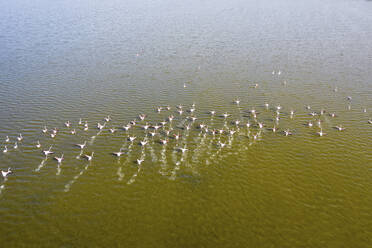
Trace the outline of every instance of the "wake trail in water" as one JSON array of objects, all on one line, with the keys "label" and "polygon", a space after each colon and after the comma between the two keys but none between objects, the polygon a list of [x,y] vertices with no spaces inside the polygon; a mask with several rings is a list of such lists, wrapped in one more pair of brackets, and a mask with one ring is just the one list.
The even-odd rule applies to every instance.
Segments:
[{"label": "wake trail in water", "polygon": [[201,154],[203,150],[203,148],[205,144],[205,140],[207,136],[207,135],[205,132],[204,135],[202,131],[201,131],[198,136],[198,140],[195,142],[199,144],[198,145],[194,150],[194,153],[192,157],[192,161],[193,163],[197,163],[198,161],[198,159]]},{"label": "wake trail in water", "polygon": [[83,154],[83,149],[81,149],[79,155],[76,156],[76,159],[80,159]]},{"label": "wake trail in water", "polygon": [[154,145],[154,140],[152,140],[152,142],[148,144],[148,147],[151,155],[152,161],[152,162],[156,163],[158,160],[158,159],[152,146]]},{"label": "wake trail in water", "polygon": [[41,162],[37,168],[36,167],[35,172],[37,172],[41,170],[45,165],[45,164],[48,159],[48,157],[45,157]]},{"label": "wake trail in water", "polygon": [[[122,178],[126,175],[123,173],[122,172],[122,166],[119,166],[118,171],[117,169],[118,180],[121,181],[124,179]],[[129,143],[127,142],[126,142],[121,146],[120,151],[124,150],[126,146]],[[120,163],[120,158],[119,156],[118,163]],[[128,155],[128,152],[127,153]]]},{"label": "wake trail in water", "polygon": [[97,137],[98,136],[102,133],[102,131],[101,129],[98,133],[97,131],[97,134],[91,137],[89,143],[89,145],[93,145],[95,141],[95,140]]},{"label": "wake trail in water", "polygon": [[2,192],[5,188],[5,183],[6,183],[8,179],[6,176],[3,182],[1,186],[0,184],[0,196]]},{"label": "wake trail in water", "polygon": [[65,186],[64,192],[68,192],[73,184],[78,180],[81,175],[83,175],[83,174],[89,167],[91,163],[87,163],[85,167],[76,175],[73,178],[73,179],[68,182]]},{"label": "wake trail in water", "polygon": [[[138,168],[136,173],[134,173],[130,179],[131,180],[128,180],[127,184],[129,185],[135,182],[136,178],[142,169],[142,163],[138,165]],[[143,147],[140,158],[140,160],[144,161],[146,156],[145,149],[145,147]]]},{"label": "wake trail in water", "polygon": [[[174,180],[176,179],[177,171],[180,170],[182,164],[186,162],[187,156],[187,150],[186,152],[182,152],[182,153],[181,157],[179,161],[176,161],[174,169],[169,173],[171,174],[169,178],[170,180]],[[175,158],[176,156],[177,150],[175,150],[179,148],[175,148],[173,154],[175,154]]]},{"label": "wake trail in water", "polygon": [[159,173],[164,176],[167,174],[166,171],[167,167],[168,167],[167,163],[166,152],[167,145],[165,144],[162,149],[160,155],[161,168],[159,169]]},{"label": "wake trail in water", "polygon": [[57,168],[56,176],[57,174],[57,176],[60,175],[61,171],[61,164],[63,163],[58,163]]}]

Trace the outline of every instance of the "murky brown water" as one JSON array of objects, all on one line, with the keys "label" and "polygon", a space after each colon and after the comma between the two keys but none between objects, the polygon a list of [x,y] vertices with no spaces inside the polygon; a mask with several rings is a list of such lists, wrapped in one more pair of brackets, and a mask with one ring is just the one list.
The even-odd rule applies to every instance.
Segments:
[{"label": "murky brown water", "polygon": [[[372,247],[372,125],[367,122],[372,116],[372,1],[294,1],[288,0],[270,1],[143,1],[72,1],[52,2],[42,1],[0,2],[0,124],[1,152],[7,147],[9,152],[0,154],[0,170],[11,167],[14,173],[0,180],[0,242],[7,247],[278,247]],[[156,124],[171,116],[175,116],[173,122],[162,127],[151,137],[153,129],[143,130],[144,123]],[[148,116],[127,132],[121,128],[142,113]],[[82,154],[95,153],[91,162],[79,157],[80,149],[74,145],[85,141],[87,145]],[[40,132],[45,124],[49,130],[55,127],[60,130],[54,139]],[[113,118],[100,132],[96,126],[107,114]],[[41,152],[52,145],[55,154],[46,159]],[[168,145],[158,143],[172,127]],[[24,138],[17,149],[12,148],[20,132]],[[86,132],[78,122],[80,117],[90,125]],[[63,154],[64,159],[60,167],[53,157]],[[318,118],[326,135],[319,138]],[[309,116],[312,110],[319,114],[322,108],[327,111],[324,115]],[[276,124],[276,107],[279,103],[282,107]],[[171,106],[170,110],[156,111],[157,106]],[[224,134],[212,134],[212,129],[224,129]],[[347,128],[341,132],[333,128],[339,124]],[[184,106],[182,116],[176,111],[179,104]],[[197,116],[196,122],[185,120],[187,116]],[[110,153],[124,151],[120,159]],[[63,125],[67,120],[72,121],[71,129]],[[149,142],[143,148],[138,144],[145,139]],[[279,129],[275,134],[270,130],[275,124]],[[256,118],[248,111],[254,109],[258,112]],[[134,143],[128,141],[129,136],[137,136]],[[207,125],[209,130],[197,128],[201,124]],[[34,147],[39,139],[43,149]],[[241,101],[238,106],[232,102],[238,97]],[[232,114],[227,118],[220,117],[225,112]],[[188,112],[195,102],[195,113]],[[217,111],[214,117],[209,114],[210,109]],[[313,127],[305,126],[308,121],[315,123]],[[114,127],[118,130],[112,134],[108,129]],[[283,135],[287,128],[293,135]],[[172,134],[181,133],[178,141]],[[145,160],[139,165],[135,163],[137,159]],[[188,148],[183,154],[178,148]],[[76,136],[69,132],[76,128]],[[191,130],[183,129],[190,123]],[[7,135],[11,142],[4,142]]]}]

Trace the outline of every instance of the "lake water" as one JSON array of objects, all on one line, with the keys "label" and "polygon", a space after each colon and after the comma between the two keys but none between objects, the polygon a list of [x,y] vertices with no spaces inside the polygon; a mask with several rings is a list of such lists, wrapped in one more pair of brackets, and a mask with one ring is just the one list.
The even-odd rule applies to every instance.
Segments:
[{"label": "lake water", "polygon": [[[0,1],[0,149],[9,151],[0,153],[0,170],[10,167],[14,173],[0,179],[0,241],[3,247],[372,247],[372,125],[367,122],[372,116],[372,2],[359,0],[296,1],[292,0],[172,1],[167,0],[135,1],[47,1],[43,0],[23,1]],[[156,124],[166,119],[174,114],[174,121],[157,130],[154,137],[148,136],[154,129],[142,130],[145,123]],[[121,127],[145,113],[146,119],[127,131]],[[112,118],[100,132],[96,127],[108,114]],[[158,143],[172,127],[168,145]],[[24,137],[16,149],[12,148],[20,132]],[[46,158],[41,151],[50,148],[56,153]],[[52,158],[63,153],[65,158],[60,165]],[[95,157],[89,162],[81,156],[93,152]],[[88,122],[89,130],[78,124],[79,118]],[[49,136],[53,127],[59,130],[55,139]],[[85,141],[87,145],[83,152],[75,145]],[[224,129],[224,134],[211,134],[212,129]],[[119,159],[111,154],[120,150],[124,153]],[[182,116],[176,111],[179,104],[184,106]],[[319,137],[318,119],[325,136]],[[196,122],[185,120],[187,116],[197,116]],[[199,123],[208,125],[208,130],[198,128]],[[346,127],[342,132],[335,129],[338,124]],[[46,135],[41,132],[44,125],[50,130]],[[134,142],[127,141],[129,136],[138,136]],[[145,139],[149,143],[143,147],[138,142]],[[256,118],[248,111],[254,109],[258,112]],[[291,130],[292,135],[284,136],[285,129]],[[69,129],[63,124],[68,120],[72,123]],[[232,114],[228,118],[220,117],[225,112]],[[275,133],[270,130],[275,124],[279,130]],[[163,111],[156,113],[157,106],[163,106]],[[195,113],[188,112],[194,102]],[[118,128],[115,133],[108,132],[111,127]],[[145,160],[139,166],[136,162],[137,158]],[[315,123],[313,127],[305,126],[308,121]],[[209,114],[210,109],[216,111],[215,117]],[[34,147],[39,139],[42,148]],[[180,133],[179,141],[172,135]],[[241,120],[239,126],[231,122]],[[76,128],[76,136],[69,132]],[[278,115],[275,108],[282,106]],[[190,123],[191,130],[183,129]],[[177,149],[188,148],[184,153]],[[309,115],[313,111],[319,115]]]}]

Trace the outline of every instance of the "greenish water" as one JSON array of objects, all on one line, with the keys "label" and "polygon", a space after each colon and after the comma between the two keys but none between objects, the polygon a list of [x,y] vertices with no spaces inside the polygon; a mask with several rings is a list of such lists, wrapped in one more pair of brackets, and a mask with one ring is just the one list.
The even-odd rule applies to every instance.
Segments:
[{"label": "greenish water", "polygon": [[[372,116],[372,14],[372,3],[367,1],[291,1],[159,1],[68,1],[52,2],[40,1],[4,1],[0,6],[0,149],[8,148],[8,153],[0,153],[0,170],[13,169],[6,179],[0,178],[0,241],[3,247],[372,247],[372,125],[367,122]],[[142,130],[146,123],[155,124],[167,119],[172,114],[175,119],[151,135],[154,129]],[[59,130],[55,138],[41,132],[45,124],[50,131],[55,127]],[[112,118],[100,132],[97,127],[108,114]],[[55,153],[47,158],[40,152],[52,146]],[[138,122],[126,132],[122,127],[135,118]],[[159,143],[166,137],[165,131],[172,129],[167,146]],[[24,138],[17,149],[12,148],[20,132]],[[65,158],[60,165],[52,158],[63,153]],[[86,132],[78,122],[80,118],[90,126]],[[325,136],[317,136],[319,118]],[[81,156],[93,152],[95,157],[90,162]],[[282,106],[277,124],[275,120],[277,105]],[[87,145],[83,152],[75,145],[85,141]],[[212,134],[212,129],[224,129],[224,134]],[[197,116],[196,122],[187,121],[186,116]],[[146,114],[145,122],[138,120],[138,114]],[[179,104],[183,105],[183,115],[176,112]],[[249,111],[254,108],[258,112],[256,119]],[[283,131],[288,129],[294,134],[285,137]],[[146,138],[149,142],[143,147],[138,143]],[[120,150],[124,152],[120,158],[112,155]],[[346,127],[343,132],[333,128],[339,125]],[[63,124],[68,120],[72,123],[69,129]],[[275,124],[279,130],[274,133],[270,130]],[[159,113],[155,110],[159,105],[165,108]],[[134,142],[127,141],[130,136],[137,136]],[[194,102],[195,113],[188,113]],[[139,166],[136,162],[137,158],[145,160]],[[231,114],[228,118],[220,117],[225,112]],[[209,129],[199,128],[200,123],[207,125]],[[305,125],[310,121],[314,122],[313,128]],[[210,110],[216,110],[216,115],[211,117]],[[42,149],[35,148],[39,139]],[[172,135],[180,133],[179,141]],[[76,128],[76,136],[69,132]],[[179,147],[188,149],[184,154]],[[11,142],[4,142],[7,135]],[[183,129],[189,123],[190,130]],[[318,115],[309,115],[314,110]]]}]

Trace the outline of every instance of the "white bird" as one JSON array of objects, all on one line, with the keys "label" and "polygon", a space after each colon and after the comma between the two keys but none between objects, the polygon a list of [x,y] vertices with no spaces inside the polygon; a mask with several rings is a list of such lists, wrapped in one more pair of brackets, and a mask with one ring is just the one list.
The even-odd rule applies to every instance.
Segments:
[{"label": "white bird", "polygon": [[264,105],[266,108],[267,110],[269,108],[269,104],[267,103],[264,104]]},{"label": "white bird", "polygon": [[83,130],[86,131],[88,131],[89,128],[88,125],[85,125]]},{"label": "white bird", "polygon": [[291,133],[288,129],[284,131],[285,136],[287,136],[292,135],[292,131]]},{"label": "white bird", "polygon": [[88,127],[88,123],[89,122],[85,121],[84,127]]},{"label": "white bird", "polygon": [[162,110],[162,107],[157,107],[157,111],[159,114]]},{"label": "white bird", "polygon": [[43,133],[47,133],[47,131],[48,131],[46,126],[44,126],[44,128],[42,130]]},{"label": "white bird", "polygon": [[349,96],[348,95],[347,100],[351,101],[353,99],[351,98],[353,97]]},{"label": "white bird", "polygon": [[226,111],[223,115],[224,118],[227,118],[229,115]]},{"label": "white bird", "polygon": [[80,117],[79,122],[79,123],[77,124],[82,125],[82,119]]},{"label": "white bird", "polygon": [[129,141],[133,142],[136,138],[135,136],[131,136],[130,138],[129,136]]},{"label": "white bird", "polygon": [[229,134],[232,135],[234,135],[236,132],[236,130],[229,130]]},{"label": "white bird", "polygon": [[328,114],[332,117],[336,117],[336,115],[337,114],[333,113]]},{"label": "white bird", "polygon": [[11,169],[9,168],[8,167],[8,171],[5,171],[1,170],[1,171],[3,178],[5,178],[10,174],[12,173]]},{"label": "white bird", "polygon": [[347,128],[345,128],[340,125],[334,127],[339,131],[343,131]]},{"label": "white bird", "polygon": [[37,141],[36,147],[39,148],[41,147],[41,145],[39,141]]},{"label": "white bird", "polygon": [[102,130],[105,126],[106,123],[103,124],[103,125],[99,123],[97,123],[97,128],[100,130]]},{"label": "white bird", "polygon": [[111,128],[108,130],[112,133],[113,133],[117,130],[115,128]]},{"label": "white bird", "polygon": [[183,114],[183,110],[181,109],[177,110],[177,111],[181,116]]},{"label": "white bird", "polygon": [[137,159],[137,164],[140,165],[141,165],[141,163],[145,160],[143,159]]},{"label": "white bird", "polygon": [[7,153],[8,151],[7,146],[5,146],[3,152],[3,153]]},{"label": "white bird", "polygon": [[70,127],[71,124],[70,121],[66,121],[68,122],[65,122],[65,126],[68,127]]},{"label": "white bird", "polygon": [[143,141],[140,141],[140,145],[143,146],[145,146],[148,142],[148,141],[144,139]]},{"label": "white bird", "polygon": [[371,124],[372,124],[372,119],[368,120],[368,123]]},{"label": "white bird", "polygon": [[54,157],[54,159],[58,161],[59,165],[62,161],[64,156],[64,154],[62,154],[61,157]]},{"label": "white bird", "polygon": [[309,114],[309,115],[314,116],[318,115],[317,114],[316,112],[312,112],[310,113]]},{"label": "white bird", "polygon": [[156,134],[156,132],[149,132],[149,133],[153,138]]},{"label": "white bird", "polygon": [[179,132],[178,134],[174,134],[174,138],[177,140],[178,140],[180,136]]},{"label": "white bird", "polygon": [[276,110],[279,110],[283,108],[281,107],[283,106],[279,105],[275,107],[278,109]]},{"label": "white bird", "polygon": [[103,119],[107,122],[108,122],[112,119],[111,118],[109,115]]},{"label": "white bird", "polygon": [[57,134],[58,131],[57,128],[55,128],[52,130],[53,134]]},{"label": "white bird", "polygon": [[17,149],[18,148],[18,144],[19,143],[15,142],[14,147],[14,149]]},{"label": "white bird", "polygon": [[168,117],[169,122],[172,122],[174,118],[174,116],[172,115]]},{"label": "white bird", "polygon": [[75,135],[76,134],[76,130],[74,128],[72,131],[71,129],[71,134]]},{"label": "white bird", "polygon": [[84,155],[87,160],[90,161],[92,160],[94,153],[93,151],[91,154],[91,155],[84,154],[86,155]]},{"label": "white bird", "polygon": [[247,128],[249,128],[251,125],[249,121],[246,123]]},{"label": "white bird", "polygon": [[218,144],[221,148],[225,147],[226,145],[226,143],[221,143],[223,142],[219,141]]},{"label": "white bird", "polygon": [[166,145],[168,142],[168,140],[166,139],[160,139],[160,142],[164,145]]},{"label": "white bird", "polygon": [[123,128],[126,132],[127,131],[131,128],[131,125],[127,124],[129,125],[123,126]]},{"label": "white bird", "polygon": [[8,136],[6,136],[5,142],[9,142],[10,140]]},{"label": "white bird", "polygon": [[307,125],[307,126],[312,127],[313,125],[313,123],[312,122],[308,122]]},{"label": "white bird", "polygon": [[43,152],[45,156],[49,156],[47,155],[52,154],[55,153],[51,151],[52,147],[51,145],[50,148],[48,150],[44,150]]},{"label": "white bird", "polygon": [[197,117],[193,116],[192,116],[190,117],[189,117],[192,121],[193,122],[197,120]]},{"label": "white bird", "polygon": [[271,127],[272,132],[276,132],[277,130],[276,126],[274,125],[272,129]]},{"label": "white bird", "polygon": [[21,132],[18,137],[17,136],[18,141],[22,141],[23,139]]},{"label": "white bird", "polygon": [[211,111],[210,112],[211,115],[215,115],[216,113],[217,112],[213,110]]},{"label": "white bird", "polygon": [[234,100],[234,103],[238,105],[240,104],[240,99],[238,98]]},{"label": "white bird", "polygon": [[311,108],[310,105],[307,105],[306,108],[308,110],[312,109]]},{"label": "white bird", "polygon": [[162,126],[158,125],[153,125],[152,127],[156,130],[157,130]]},{"label": "white bird", "polygon": [[86,145],[87,142],[86,141],[82,144],[76,144],[76,146],[81,147],[79,148],[84,149]]},{"label": "white bird", "polygon": [[125,153],[121,151],[112,153],[114,155],[118,157],[119,157],[123,154]]},{"label": "white bird", "polygon": [[184,147],[185,148],[183,148],[181,147],[177,149],[179,150],[183,153],[187,151],[188,149]]},{"label": "white bird", "polygon": [[50,134],[51,138],[55,138],[56,134],[54,133],[52,133]]},{"label": "white bird", "polygon": [[318,132],[317,133],[320,137],[325,135],[327,134],[323,132],[322,129]]},{"label": "white bird", "polygon": [[145,118],[147,116],[144,114],[140,114],[139,117],[142,122]]},{"label": "white bird", "polygon": [[143,127],[144,130],[146,130],[150,127],[148,123],[146,123]]},{"label": "white bird", "polygon": [[258,125],[260,129],[262,129],[264,125],[263,123],[259,122]]}]

